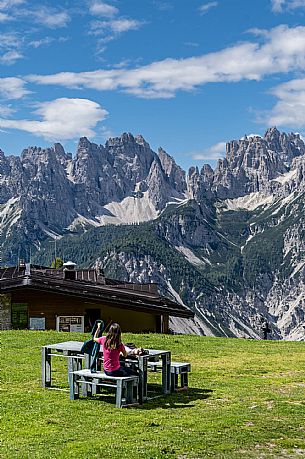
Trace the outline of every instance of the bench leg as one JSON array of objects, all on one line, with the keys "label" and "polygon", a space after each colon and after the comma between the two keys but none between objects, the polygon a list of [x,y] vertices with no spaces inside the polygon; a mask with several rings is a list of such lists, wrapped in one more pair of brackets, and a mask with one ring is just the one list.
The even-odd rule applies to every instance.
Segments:
[{"label": "bench leg", "polygon": [[98,383],[98,379],[94,379],[94,378],[92,379],[91,394],[92,396],[96,395],[98,391],[97,390],[98,388],[96,384]]},{"label": "bench leg", "polygon": [[86,384],[86,378],[82,376],[81,377],[80,383],[82,387],[82,393],[83,397],[90,397],[92,394],[92,390],[93,390],[91,385],[90,384]]},{"label": "bench leg", "polygon": [[138,402],[138,382],[136,381],[131,380],[126,382],[127,387],[126,400],[126,404],[134,404]]},{"label": "bench leg", "polygon": [[186,372],[187,373],[182,373],[181,376],[181,387],[188,387],[188,373]]},{"label": "bench leg", "polygon": [[132,403],[138,403],[139,399],[139,385],[138,381],[133,381],[132,388],[133,386],[133,400],[134,402]]},{"label": "bench leg", "polygon": [[171,373],[171,392],[173,392],[177,390],[178,386],[178,375],[174,373]]}]

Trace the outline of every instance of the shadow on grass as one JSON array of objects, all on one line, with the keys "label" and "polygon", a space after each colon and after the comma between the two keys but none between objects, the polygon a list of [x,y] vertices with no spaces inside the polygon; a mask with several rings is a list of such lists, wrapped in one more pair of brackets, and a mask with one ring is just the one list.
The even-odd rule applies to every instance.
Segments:
[{"label": "shadow on grass", "polygon": [[[214,390],[209,389],[189,388],[185,390],[165,395],[159,390],[160,386],[151,387],[155,385],[149,385],[148,400],[142,405],[136,406],[132,408],[143,410],[150,410],[160,408],[164,409],[187,408],[191,408],[196,405],[192,402],[209,398]],[[81,397],[77,400],[82,402],[95,401],[101,401],[115,406],[115,392],[109,391],[103,392],[94,396],[85,398]]]},{"label": "shadow on grass", "polygon": [[148,400],[144,404],[137,407],[137,409],[146,410],[154,409],[159,408],[165,409],[186,408],[191,408],[196,405],[192,402],[209,398],[214,390],[208,389],[192,388],[188,388],[188,389],[166,395],[159,392],[155,394],[148,391]]}]

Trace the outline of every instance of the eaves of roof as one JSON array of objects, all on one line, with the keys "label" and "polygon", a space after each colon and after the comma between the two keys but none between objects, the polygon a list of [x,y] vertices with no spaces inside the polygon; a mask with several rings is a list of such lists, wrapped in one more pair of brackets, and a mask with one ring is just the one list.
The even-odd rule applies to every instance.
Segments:
[{"label": "eaves of roof", "polygon": [[0,292],[10,292],[14,290],[29,289],[38,291],[51,292],[58,294],[72,296],[85,299],[94,302],[103,302],[111,305],[117,307],[146,312],[164,313],[173,316],[189,318],[195,315],[187,308],[166,298],[151,294],[121,289],[113,289],[109,286],[105,285],[91,285],[87,283],[73,281],[55,278],[31,275],[10,279],[0,280]]}]

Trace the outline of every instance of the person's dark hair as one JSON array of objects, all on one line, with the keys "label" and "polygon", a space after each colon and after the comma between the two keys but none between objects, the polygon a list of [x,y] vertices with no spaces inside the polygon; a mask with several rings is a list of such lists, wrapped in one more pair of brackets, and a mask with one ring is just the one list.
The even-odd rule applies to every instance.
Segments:
[{"label": "person's dark hair", "polygon": [[118,349],[121,344],[121,329],[119,324],[115,323],[113,323],[110,327],[105,340],[104,347],[107,349]]}]

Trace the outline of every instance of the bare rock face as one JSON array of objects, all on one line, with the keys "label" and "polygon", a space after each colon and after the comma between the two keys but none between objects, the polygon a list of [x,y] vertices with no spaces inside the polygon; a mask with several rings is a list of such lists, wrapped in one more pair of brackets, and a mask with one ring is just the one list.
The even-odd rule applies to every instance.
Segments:
[{"label": "bare rock face", "polygon": [[186,183],[185,172],[181,168],[181,167],[177,165],[173,157],[169,155],[161,148],[158,149],[158,154],[161,164],[163,170],[166,176],[171,187],[179,193],[184,193],[186,190]]},{"label": "bare rock face", "polygon": [[191,195],[198,196],[203,190],[206,194],[210,192],[216,197],[224,199],[241,197],[254,192],[271,192],[278,188],[278,184],[271,182],[277,177],[290,171],[294,159],[305,155],[305,145],[298,134],[292,134],[281,133],[275,128],[270,128],[266,132],[264,137],[254,136],[228,142],[226,148],[226,158],[219,160],[214,172],[206,165],[201,171],[199,176],[191,169],[189,173],[189,187]]},{"label": "bare rock face", "polygon": [[[305,339],[304,319],[305,315],[305,221],[304,217],[305,193],[305,145],[299,134],[280,133],[276,128],[269,128],[263,137],[250,136],[228,142],[226,149],[226,157],[218,161],[215,171],[208,165],[190,168],[187,175],[169,154],[161,148],[155,153],[143,137],[125,133],[109,140],[103,145],[97,145],[84,137],[80,139],[74,158],[58,142],[51,148],[30,147],[24,150],[20,157],[6,156],[0,149],[0,246],[5,264],[16,264],[19,247],[25,248],[25,256],[43,243],[48,238],[58,238],[75,232],[87,236],[86,229],[109,224],[138,223],[128,227],[128,241],[133,241],[133,228],[138,228],[137,239],[148,245],[140,257],[135,247],[105,253],[105,260],[120,265],[120,272],[125,280],[144,282],[158,282],[165,291],[169,290],[176,299],[189,305],[197,315],[194,324],[172,323],[176,330],[193,330],[204,334],[258,338],[260,314],[269,319],[274,338]],[[114,247],[124,239],[127,226],[123,226]],[[90,250],[99,257],[94,238]],[[81,263],[86,264],[86,254],[82,253]],[[154,220],[142,228],[140,222]]]},{"label": "bare rock face", "polygon": [[[163,167],[159,156],[153,151],[143,137],[125,133],[118,137],[109,139],[104,146],[93,143],[84,137],[79,140],[75,158],[70,154],[65,152],[61,144],[57,143],[51,148],[30,147],[24,150],[20,157],[7,157],[0,150],[0,205],[3,205],[3,219],[0,212],[0,231],[12,231],[12,223],[18,230],[19,237],[28,239],[35,243],[47,236],[62,235],[75,221],[87,225],[100,225],[100,218],[106,215],[110,218],[116,218],[105,206],[115,203],[119,204],[127,198],[134,199],[139,203],[143,199],[147,199],[139,207],[143,210],[148,203],[153,210],[147,215],[157,215],[166,205],[171,198],[181,197],[186,187],[183,170],[165,152],[161,155],[164,160]],[[120,212],[121,221],[124,221],[125,207]],[[147,218],[144,210],[142,218]],[[144,198],[145,191],[149,196]]]}]

